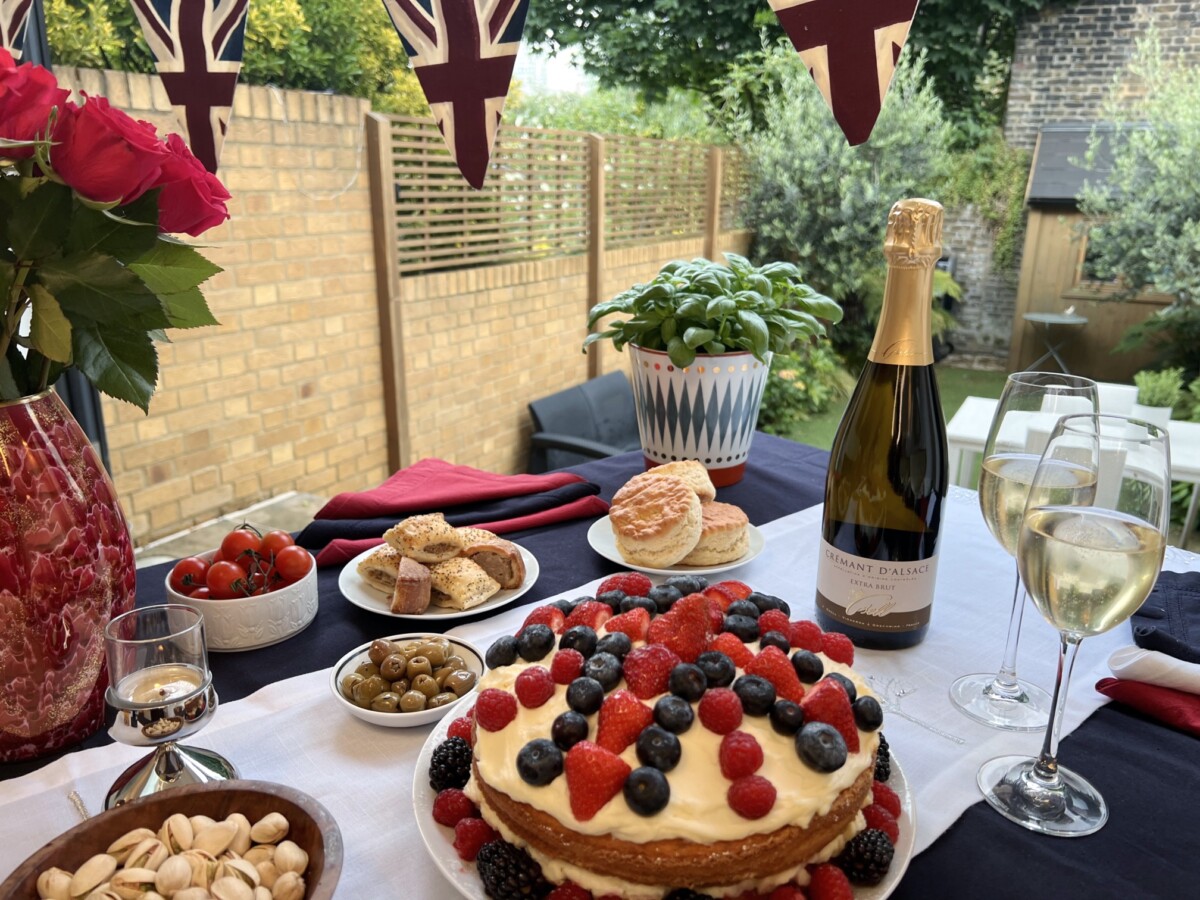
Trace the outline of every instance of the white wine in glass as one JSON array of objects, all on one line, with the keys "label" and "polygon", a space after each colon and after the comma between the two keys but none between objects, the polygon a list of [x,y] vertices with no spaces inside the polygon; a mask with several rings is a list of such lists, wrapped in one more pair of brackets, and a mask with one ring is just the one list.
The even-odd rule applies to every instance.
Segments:
[{"label": "white wine in glass", "polygon": [[[1063,414],[1096,411],[1097,387],[1092,379],[1055,373],[1019,372],[1009,376],[998,404],[984,449],[979,485],[980,510],[991,533],[1009,555],[1014,555],[1029,493],[1049,433]],[[988,726],[1011,731],[1040,731],[1047,723],[1051,699],[1045,689],[1016,677],[1016,661],[1024,602],[1019,573],[1014,573],[1014,586],[1006,644],[999,672],[963,675],[949,688],[953,704],[969,717]],[[1042,490],[1060,506],[1090,502],[1096,479],[1090,471],[1067,460],[1054,460],[1042,477]]]},{"label": "white wine in glass", "polygon": [[[1062,418],[1052,434],[1034,478],[1018,540],[1017,559],[1023,581],[1039,613],[1060,632],[1060,656],[1050,718],[1041,752],[1036,758],[1010,756],[994,759],[981,766],[976,780],[990,805],[1014,822],[1037,832],[1066,837],[1091,834],[1107,822],[1108,808],[1098,791],[1082,777],[1057,763],[1057,749],[1070,677],[1081,640],[1124,623],[1149,595],[1163,562],[1170,505],[1170,456],[1167,432],[1153,425],[1117,416],[1077,415]],[[1093,472],[1095,488],[1082,505],[1059,505],[1054,498],[1063,463]]]}]

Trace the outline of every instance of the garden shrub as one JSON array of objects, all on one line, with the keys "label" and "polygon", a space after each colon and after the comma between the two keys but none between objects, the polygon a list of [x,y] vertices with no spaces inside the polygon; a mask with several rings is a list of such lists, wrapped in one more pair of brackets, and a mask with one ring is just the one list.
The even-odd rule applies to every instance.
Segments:
[{"label": "garden shrub", "polygon": [[826,341],[820,341],[775,355],[764,391],[757,428],[769,433],[787,436],[791,431],[795,423],[824,412],[836,401],[845,399],[853,387],[854,379],[843,367],[837,355]]}]

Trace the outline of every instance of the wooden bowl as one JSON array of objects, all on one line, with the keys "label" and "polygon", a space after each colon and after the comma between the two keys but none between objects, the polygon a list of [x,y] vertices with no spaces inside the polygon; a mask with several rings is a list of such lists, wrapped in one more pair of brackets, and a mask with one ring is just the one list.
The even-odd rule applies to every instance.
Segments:
[{"label": "wooden bowl", "polygon": [[94,854],[105,852],[115,839],[140,825],[157,831],[164,819],[177,812],[190,816],[202,814],[219,821],[238,811],[253,823],[269,812],[280,812],[291,823],[287,836],[309,854],[309,865],[304,875],[307,900],[331,900],[343,865],[343,843],[337,824],[326,808],[305,793],[276,783],[246,780],[229,781],[173,788],[102,813],[56,837],[24,861],[0,885],[0,897],[16,900],[37,899],[37,877],[52,865],[72,872]]}]

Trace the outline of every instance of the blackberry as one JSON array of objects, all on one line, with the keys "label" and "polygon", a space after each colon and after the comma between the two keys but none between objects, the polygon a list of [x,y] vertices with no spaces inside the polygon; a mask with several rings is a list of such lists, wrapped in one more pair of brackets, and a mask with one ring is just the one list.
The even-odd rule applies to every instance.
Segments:
[{"label": "blackberry", "polygon": [[885,783],[889,780],[891,772],[891,763],[889,745],[884,735],[880,732],[874,776],[874,779]]},{"label": "blackberry", "polygon": [[672,891],[666,896],[665,900],[713,900],[713,896],[685,888],[679,888]]},{"label": "blackberry", "polygon": [[504,841],[498,840],[484,845],[479,851],[476,861],[477,868],[487,896],[493,900],[523,900],[545,897],[553,887],[543,876],[539,865],[526,851]]},{"label": "blackberry", "polygon": [[453,737],[443,742],[435,748],[431,756],[429,775],[430,786],[436,793],[449,788],[463,788],[469,779],[472,750],[467,741],[459,737]]},{"label": "blackberry", "polygon": [[875,885],[885,876],[890,866],[894,853],[894,848],[886,833],[878,829],[866,829],[854,837],[833,861],[845,874],[852,883],[862,885]]}]

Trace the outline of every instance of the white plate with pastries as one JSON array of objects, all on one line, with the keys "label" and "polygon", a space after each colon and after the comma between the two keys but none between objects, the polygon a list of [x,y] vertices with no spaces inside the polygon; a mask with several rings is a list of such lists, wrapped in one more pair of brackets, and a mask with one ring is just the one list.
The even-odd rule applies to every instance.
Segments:
[{"label": "white plate with pastries", "polygon": [[391,594],[370,584],[357,571],[358,565],[379,548],[370,548],[349,561],[339,573],[338,586],[341,593],[353,604],[363,609],[402,620],[420,621],[433,619],[448,620],[470,617],[482,613],[493,612],[512,603],[527,592],[537,580],[540,568],[536,558],[524,547],[515,544],[525,565],[525,577],[518,587],[511,589],[502,589],[480,604],[465,610],[431,605],[421,614],[394,613],[391,609]]},{"label": "white plate with pastries", "polygon": [[625,568],[649,574],[667,575],[684,574],[709,575],[728,571],[747,564],[761,553],[765,546],[765,540],[760,530],[752,524],[746,525],[749,548],[743,556],[735,560],[717,565],[701,566],[675,565],[670,567],[658,568],[644,566],[631,563],[623,558],[617,547],[608,516],[604,516],[594,522],[588,530],[587,539],[593,550],[603,557]]}]

